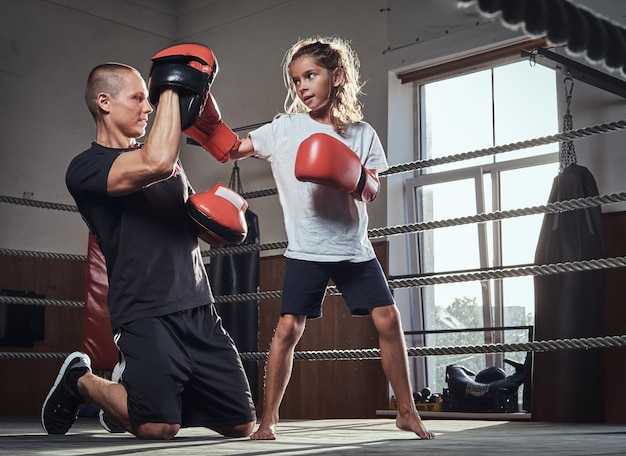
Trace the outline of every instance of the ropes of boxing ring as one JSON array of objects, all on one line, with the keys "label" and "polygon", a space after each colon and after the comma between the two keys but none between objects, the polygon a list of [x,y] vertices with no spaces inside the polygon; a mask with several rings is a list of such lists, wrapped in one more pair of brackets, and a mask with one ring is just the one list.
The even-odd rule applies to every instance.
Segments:
[{"label": "ropes of boxing ring", "polygon": [[[481,149],[448,156],[422,160],[392,166],[386,171],[379,173],[380,177],[429,167],[444,164],[508,152],[543,145],[580,139],[618,131],[626,129],[626,119],[612,122],[590,126],[565,132],[488,148]],[[43,208],[78,212],[76,206],[25,199],[0,195],[0,202],[11,203]],[[277,194],[277,188],[242,193],[243,198],[249,199]]]},{"label": "ropes of boxing ring", "polygon": [[[537,265],[515,266],[469,270],[457,273],[424,274],[417,276],[392,279],[388,280],[389,288],[394,289],[420,287],[430,285],[465,282],[528,276],[541,276],[571,272],[579,272],[624,267],[626,266],[626,256]],[[45,305],[67,307],[84,307],[84,302],[80,301],[47,299],[12,296],[0,296],[0,304]],[[266,292],[244,293],[233,295],[223,295],[215,297],[216,303],[231,303],[261,300],[279,299],[282,295],[282,291],[264,291]],[[325,295],[341,295],[340,291],[334,286],[328,286]]]},{"label": "ropes of boxing ring", "polygon": [[[626,266],[626,256],[605,259],[538,265],[528,265],[470,270],[459,273],[442,273],[388,280],[390,288],[418,287],[435,284],[492,279],[530,275],[543,275],[620,267]],[[597,206],[626,200],[626,191],[621,193],[562,201],[528,208],[494,212],[438,221],[422,222],[406,225],[368,230],[368,237],[373,238],[479,222],[489,221],[534,214],[560,212]],[[408,356],[478,353],[494,353],[510,351],[542,351],[564,349],[614,347],[626,345],[626,335],[589,338],[530,342],[514,344],[486,344],[474,346],[444,347],[411,347],[407,349]],[[417,169],[562,141],[568,141],[625,129],[626,121],[617,121],[543,137],[454,155],[393,166],[379,175],[385,176]],[[380,358],[379,349],[360,349],[299,352],[294,353],[294,359],[359,359]],[[204,257],[285,248],[286,242],[265,244],[255,244],[217,248],[202,253]],[[83,307],[85,303],[78,301],[54,300],[20,297],[0,296],[0,303]],[[58,210],[77,212],[76,206],[11,197],[0,195],[1,202]],[[6,255],[75,260],[85,260],[87,256],[6,249],[0,249],[0,254]],[[216,302],[235,302],[279,298],[283,292],[271,291],[215,297]],[[50,359],[63,358],[68,354],[56,353],[12,352],[0,352],[0,359]],[[276,194],[276,188],[242,194],[247,199]],[[260,360],[267,358],[267,353],[241,353],[242,359]],[[341,294],[335,287],[330,285],[325,292],[329,295]]]},{"label": "ropes of boxing ring", "polygon": [[[576,272],[626,266],[626,257],[613,258],[510,268],[497,268],[457,274],[437,274],[413,278],[394,279],[389,281],[390,289],[421,286],[432,284],[491,279],[527,275],[545,275],[566,272]],[[626,345],[626,335],[616,336],[549,340],[510,344],[501,343],[451,347],[407,347],[407,355],[411,357],[433,355],[468,354],[558,350],[620,347]],[[380,349],[354,349],[348,350],[304,351],[294,353],[294,360],[321,360],[334,359],[338,360],[371,359],[380,359]],[[43,305],[83,307],[85,303],[78,301],[52,300],[22,297],[0,296],[0,303],[31,305]],[[282,293],[278,290],[268,292],[250,293],[228,296],[216,296],[216,302],[229,302],[250,301],[264,299],[278,299]],[[65,358],[67,354],[57,353],[10,352],[0,352],[0,359],[50,359]],[[243,352],[239,354],[243,360],[264,360],[269,355],[265,352]],[[326,294],[340,294],[336,287],[328,287]]]},{"label": "ropes of boxing ring", "polygon": [[[522,209],[495,212],[439,221],[410,224],[369,230],[367,235],[371,238],[421,231],[427,229],[447,227],[469,223],[498,220],[513,217],[543,213],[551,213],[596,206],[601,204],[618,202],[626,200],[626,192],[590,197],[552,203],[545,205]],[[626,129],[626,119],[613,122],[600,124],[538,138],[431,159],[421,160],[392,166],[387,170],[378,174],[382,177],[438,165],[507,152],[563,141],[570,141]],[[204,257],[281,249],[288,247],[286,241],[272,243],[231,246],[202,251]],[[46,202],[0,195],[0,202],[50,209],[78,212],[77,206]],[[249,199],[277,194],[277,188],[242,193],[243,198]],[[0,248],[0,254],[15,254],[26,255],[25,253]],[[75,259],[83,259],[86,257],[79,257]]]},{"label": "ropes of boxing ring", "polygon": [[[602,205],[626,201],[626,192],[617,193],[560,201],[538,206],[479,214],[435,221],[428,221],[382,228],[376,228],[368,230],[368,238],[373,239],[393,235],[419,232],[432,229],[456,226],[473,223],[491,221],[530,215],[555,213],[594,207]],[[202,255],[206,257],[217,256],[227,254],[237,254],[286,248],[287,241],[270,243],[238,245],[231,245],[227,247],[217,247],[206,251],[202,251]],[[0,255],[34,257],[53,259],[74,260],[86,260],[86,255],[39,252],[0,248]],[[20,204],[24,201],[28,201],[30,206],[57,209],[53,203],[47,203],[17,198],[0,196],[0,202],[6,202]]]},{"label": "ropes of boxing ring", "polygon": [[[474,354],[517,352],[542,352],[558,350],[575,349],[610,348],[622,347],[626,345],[626,335],[614,336],[546,340],[515,343],[502,343],[445,347],[413,347],[407,348],[407,355],[411,357],[439,355]],[[380,350],[375,348],[368,349],[355,349],[294,352],[293,359],[298,360],[353,360],[380,359]],[[69,353],[10,352],[0,352],[0,359],[19,359],[26,360],[65,359]],[[267,352],[241,352],[240,356],[242,360],[265,360],[269,357]]]}]

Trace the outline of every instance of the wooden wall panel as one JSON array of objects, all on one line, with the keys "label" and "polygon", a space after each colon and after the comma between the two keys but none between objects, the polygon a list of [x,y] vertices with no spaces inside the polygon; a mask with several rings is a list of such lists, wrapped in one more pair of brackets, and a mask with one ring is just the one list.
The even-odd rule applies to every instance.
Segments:
[{"label": "wooden wall panel", "polygon": [[[626,383],[626,347],[605,348],[605,419],[607,423],[626,423],[626,396],[623,391]],[[626,268],[613,268],[607,270],[607,292],[605,318],[606,335],[626,335]],[[603,219],[606,253],[606,257],[626,256],[626,212],[604,214]]]},{"label": "wooden wall panel", "polygon": [[[388,386],[379,360],[358,361],[297,361],[281,412],[282,419],[360,418],[375,417],[375,410],[388,408]],[[84,301],[85,261],[80,261],[0,256],[0,288],[30,291],[45,295],[46,299]],[[8,392],[0,402],[0,416],[39,417],[41,405],[64,360],[12,360],[0,359],[0,391]],[[370,317],[352,317],[347,310],[342,297],[326,297],[324,305],[324,317],[309,321],[298,350],[353,349],[378,347],[377,334]],[[2,346],[0,350],[4,352],[20,352],[67,353],[80,349],[82,340],[82,308],[47,306],[45,312],[45,339],[35,343],[32,348]],[[260,290],[265,291],[281,290],[285,257],[278,255],[273,257],[262,257],[260,267]],[[260,303],[260,351],[268,350],[279,312],[279,300],[267,300]],[[375,247],[383,268],[387,265],[387,243],[377,243]],[[259,362],[260,379],[258,397],[262,403],[264,362]],[[263,405],[258,403],[260,416]]]},{"label": "wooden wall panel", "polygon": [[[0,289],[11,289],[29,291],[44,295],[46,299],[55,299],[75,301],[84,301],[85,261],[31,258],[14,256],[0,256]],[[42,403],[58,372],[63,360],[2,360],[0,362],[0,391],[4,391],[0,405],[0,416],[32,417],[39,416]],[[0,347],[3,352],[61,352],[65,353],[80,349],[82,338],[82,308],[45,306],[45,327],[44,340],[35,342],[33,348],[4,346]]]},{"label": "wooden wall panel", "polygon": [[[292,378],[281,408],[281,418],[286,419],[314,419],[329,418],[374,417],[376,409],[387,409],[388,384],[378,360],[359,361],[296,361]],[[80,301],[84,299],[85,262],[80,261],[0,256],[0,289],[17,289],[43,294],[46,298]],[[8,392],[0,402],[0,416],[39,417],[41,404],[63,360],[12,360],[0,359],[0,391]],[[378,346],[377,335],[370,318],[351,317],[341,297],[327,297],[324,304],[324,315],[321,319],[309,321],[304,336],[296,350],[315,350],[369,348]],[[80,348],[82,337],[82,308],[47,306],[45,312],[45,339],[36,342],[32,348],[1,346],[2,352],[69,352]],[[605,404],[606,408],[606,421],[612,423],[626,423],[626,397],[623,393],[623,386],[626,382],[626,347],[605,349],[606,371]],[[626,335],[626,306],[623,299],[626,294],[626,268],[607,269],[606,335]],[[626,255],[626,213],[603,214],[607,257]],[[260,287],[262,291],[281,290],[285,259],[280,255],[261,258],[260,273]],[[265,300],[260,303],[260,318],[259,350],[267,352],[279,312],[279,300]],[[376,243],[375,247],[384,269],[388,263],[387,243]],[[259,362],[259,396],[258,413],[262,413],[262,393],[264,362]]]}]

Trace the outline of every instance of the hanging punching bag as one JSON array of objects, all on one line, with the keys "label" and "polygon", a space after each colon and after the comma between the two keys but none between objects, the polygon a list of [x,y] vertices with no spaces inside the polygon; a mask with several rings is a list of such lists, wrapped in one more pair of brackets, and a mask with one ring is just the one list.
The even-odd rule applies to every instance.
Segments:
[{"label": "hanging punching bag", "polygon": [[89,231],[86,274],[85,281],[85,302],[83,314],[83,334],[81,350],[90,356],[93,370],[112,370],[118,360],[118,350],[113,340],[113,332],[111,328],[107,299],[108,295],[108,278],[105,260],[95,236]]},{"label": "hanging punching bag", "polygon": [[[259,284],[259,251],[236,254],[217,255],[211,258],[209,269],[210,273],[212,289],[215,296],[232,295],[258,292]],[[239,352],[258,352],[259,317],[258,312],[258,300],[241,302],[227,303],[216,303],[215,307],[222,320],[223,325],[234,341]],[[240,245],[258,244],[260,239],[258,216],[248,208],[245,213],[248,230],[247,236]],[[251,389],[253,400],[256,404],[258,390],[258,365],[256,360],[244,360],[243,364]],[[239,175],[239,168],[235,162],[229,186],[239,193],[243,193]]]},{"label": "hanging punching bag", "polygon": [[[604,422],[604,372],[603,351],[598,349],[585,350],[569,349],[535,353],[532,386],[532,417],[534,421],[563,422]],[[606,270],[571,272],[535,277],[535,336],[537,340],[579,338],[604,336],[604,319]],[[544,264],[605,258],[600,206],[588,208],[545,215],[541,229],[535,256],[535,264]],[[599,195],[595,180],[587,168],[571,163],[554,180],[549,200],[553,202]]]}]

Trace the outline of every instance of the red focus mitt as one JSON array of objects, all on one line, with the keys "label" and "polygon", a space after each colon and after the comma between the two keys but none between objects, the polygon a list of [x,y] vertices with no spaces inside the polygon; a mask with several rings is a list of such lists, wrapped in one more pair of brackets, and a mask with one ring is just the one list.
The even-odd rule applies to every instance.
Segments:
[{"label": "red focus mitt", "polygon": [[231,243],[241,243],[247,236],[247,225],[245,214],[248,204],[244,198],[230,188],[220,183],[216,183],[210,190],[190,195],[186,204],[187,212],[198,228],[198,237],[209,244],[216,245]]},{"label": "red focus mitt", "polygon": [[301,143],[298,149],[295,164],[295,175],[298,180],[332,186],[348,193],[355,199],[370,202],[374,200],[379,192],[380,184],[377,175],[363,166],[355,152],[339,140],[329,135],[321,133],[317,133],[310,136]]}]

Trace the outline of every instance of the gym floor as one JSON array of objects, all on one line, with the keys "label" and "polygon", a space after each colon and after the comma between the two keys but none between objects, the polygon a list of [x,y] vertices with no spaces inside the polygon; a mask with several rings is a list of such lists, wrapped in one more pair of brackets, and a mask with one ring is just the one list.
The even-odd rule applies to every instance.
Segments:
[{"label": "gym floor", "polygon": [[183,429],[173,441],[141,441],[128,434],[109,434],[101,428],[97,418],[80,417],[66,436],[48,436],[43,433],[39,420],[34,418],[12,419],[0,417],[0,454],[16,456],[41,455],[106,455],[110,456],[147,454],[154,455],[301,455],[335,454],[346,455],[370,455],[387,454],[392,456],[409,455],[519,455],[524,454],[557,456],[594,455],[626,455],[626,425],[548,423],[524,421],[425,419],[427,427],[436,433],[437,439],[429,441],[420,441],[411,434],[397,430],[393,418],[298,421],[285,421],[280,424],[278,441],[254,441],[247,439],[226,439],[213,432],[198,428]]}]

